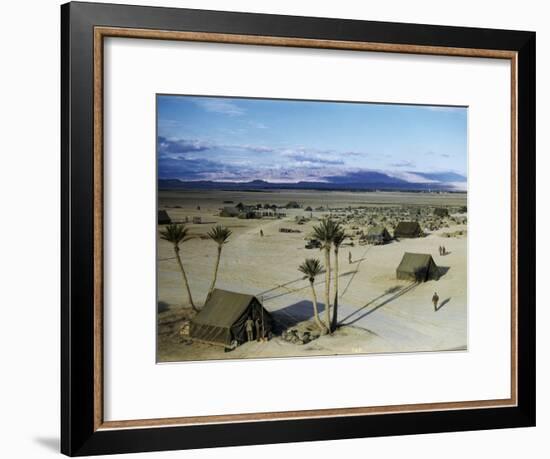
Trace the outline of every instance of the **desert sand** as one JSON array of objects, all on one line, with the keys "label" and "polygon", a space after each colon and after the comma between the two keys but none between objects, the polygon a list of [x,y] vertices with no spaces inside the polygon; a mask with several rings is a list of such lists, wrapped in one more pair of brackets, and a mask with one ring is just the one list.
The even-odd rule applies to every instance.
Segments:
[{"label": "desert sand", "polygon": [[[212,359],[229,359],[400,352],[455,351],[467,349],[467,242],[465,222],[446,219],[447,226],[430,232],[423,238],[403,239],[379,246],[360,245],[357,237],[347,240],[340,250],[340,278],[339,321],[342,326],[332,335],[323,336],[305,345],[292,344],[276,336],[268,342],[245,343],[229,353],[220,347],[190,342],[180,336],[180,328],[190,312],[184,287],[171,244],[158,239],[158,339],[157,360],[161,362]],[[192,221],[193,217],[201,217],[201,223],[187,223],[193,239],[181,245],[181,254],[195,302],[200,307],[204,303],[212,277],[217,245],[202,236],[214,225],[221,224],[231,229],[233,233],[224,248],[218,275],[217,288],[255,295],[268,310],[291,325],[310,320],[312,311],[309,285],[296,268],[307,257],[315,257],[323,261],[323,253],[318,249],[306,249],[305,245],[312,228],[324,216],[362,213],[365,208],[388,209],[397,214],[405,208],[403,220],[407,220],[411,208],[425,209],[434,206],[466,206],[466,194],[454,193],[354,192],[288,191],[254,192],[238,191],[159,191],[159,209],[166,209],[173,221]],[[440,279],[419,283],[396,279],[396,269],[405,252],[429,253],[445,273]],[[298,209],[281,209],[287,216],[279,219],[243,219],[219,216],[220,208],[242,202],[247,205],[268,203],[283,206],[290,201],[297,201],[302,207]],[[344,226],[349,235],[367,228],[351,218]],[[316,283],[317,294],[323,310],[324,276],[319,276]],[[431,301],[434,290],[440,296],[440,308],[435,312]],[[443,244],[449,253],[441,256],[437,248]],[[281,233],[279,228],[291,228],[301,232]],[[298,225],[296,217],[305,217],[308,221]],[[308,206],[325,209],[317,211],[305,211]],[[458,231],[463,234],[445,237]],[[347,262],[351,252],[352,263]]]}]

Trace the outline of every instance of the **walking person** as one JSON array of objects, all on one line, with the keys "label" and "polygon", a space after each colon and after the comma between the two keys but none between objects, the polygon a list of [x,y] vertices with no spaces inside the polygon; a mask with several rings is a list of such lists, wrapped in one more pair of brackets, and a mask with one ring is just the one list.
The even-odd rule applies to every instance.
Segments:
[{"label": "walking person", "polygon": [[352,264],[352,256],[351,252],[352,251],[348,252],[348,260],[349,264]]},{"label": "walking person", "polygon": [[434,292],[434,294],[432,298],[432,302],[434,306],[434,310],[436,313],[437,309],[439,300],[439,296],[438,296],[437,292]]},{"label": "walking person", "polygon": [[264,230],[260,229],[260,236],[263,237],[264,235],[263,231]]},{"label": "walking person", "polygon": [[245,325],[247,334],[247,338],[248,342],[249,342],[253,341],[254,329],[254,322],[251,317],[249,317],[246,322]]}]

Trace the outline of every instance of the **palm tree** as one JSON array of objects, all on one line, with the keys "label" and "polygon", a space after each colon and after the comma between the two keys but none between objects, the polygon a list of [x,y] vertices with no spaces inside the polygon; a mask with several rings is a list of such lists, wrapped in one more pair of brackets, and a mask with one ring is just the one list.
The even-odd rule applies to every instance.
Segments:
[{"label": "palm tree", "polygon": [[333,238],[334,254],[335,258],[334,267],[335,272],[334,279],[334,290],[335,288],[334,301],[333,312],[331,330],[336,330],[338,323],[337,314],[338,316],[338,302],[339,280],[339,249],[346,237],[345,232],[339,228],[335,233]]},{"label": "palm tree", "polygon": [[316,276],[320,274],[322,270],[322,264],[318,259],[308,258],[298,267],[298,270],[304,274],[308,279],[310,284],[313,302],[314,318],[316,324],[324,335],[328,332],[326,327],[320,319],[318,309],[316,292],[315,291],[314,284]]},{"label": "palm tree", "polygon": [[193,301],[186,273],[180,257],[180,249],[179,244],[183,243],[191,239],[188,235],[188,230],[184,224],[170,224],[160,231],[161,239],[165,240],[173,244],[173,247],[179,267],[181,271],[186,289],[187,290],[188,300],[193,310],[198,311]]},{"label": "palm tree", "polygon": [[331,330],[330,307],[330,294],[331,272],[330,253],[335,232],[339,229],[339,225],[337,224],[329,217],[322,220],[319,225],[313,227],[313,236],[321,242],[321,249],[324,250],[325,262],[325,298],[326,326],[330,333]]},{"label": "palm tree", "polygon": [[215,266],[213,279],[210,288],[208,292],[207,299],[210,297],[215,287],[219,265],[221,257],[222,248],[232,233],[232,231],[222,225],[218,225],[212,228],[206,235],[213,241],[217,243],[217,257]]}]

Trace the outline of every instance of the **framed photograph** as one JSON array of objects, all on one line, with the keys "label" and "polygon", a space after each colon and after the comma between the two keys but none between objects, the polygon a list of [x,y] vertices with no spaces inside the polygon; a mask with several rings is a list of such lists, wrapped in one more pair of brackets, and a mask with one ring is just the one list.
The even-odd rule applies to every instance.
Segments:
[{"label": "framed photograph", "polygon": [[62,452],[71,456],[535,426],[535,32],[530,32],[72,2],[61,6],[62,80]]}]

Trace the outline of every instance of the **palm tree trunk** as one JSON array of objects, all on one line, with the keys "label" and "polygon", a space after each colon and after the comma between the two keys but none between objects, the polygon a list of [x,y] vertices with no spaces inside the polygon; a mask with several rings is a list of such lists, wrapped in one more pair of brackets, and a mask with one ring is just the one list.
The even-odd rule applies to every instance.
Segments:
[{"label": "palm tree trunk", "polygon": [[193,301],[191,292],[185,270],[184,269],[179,253],[179,247],[175,246],[174,245],[174,249],[176,256],[177,261],[181,271],[186,289],[187,290],[188,300],[192,307],[194,311],[198,311]]},{"label": "palm tree trunk", "polygon": [[338,300],[339,278],[339,262],[338,258],[339,250],[336,246],[334,251],[335,255],[335,260],[334,264],[335,268],[334,286],[335,290],[333,312],[331,330],[333,331],[337,329],[338,323],[337,315],[338,311]]},{"label": "palm tree trunk", "polygon": [[326,246],[325,249],[325,298],[326,326],[329,333],[331,332],[330,307],[330,288],[331,278],[330,255],[330,246]]},{"label": "palm tree trunk", "polygon": [[315,322],[318,327],[323,334],[327,332],[325,325],[321,322],[319,314],[317,302],[317,298],[314,286],[314,281],[313,279],[310,283],[313,301],[314,317]]},{"label": "palm tree trunk", "polygon": [[217,258],[215,266],[213,279],[210,288],[208,292],[207,299],[210,298],[211,295],[215,287],[215,286],[217,279],[217,275],[219,267],[219,265],[221,257],[222,246],[218,244],[217,253]]}]

